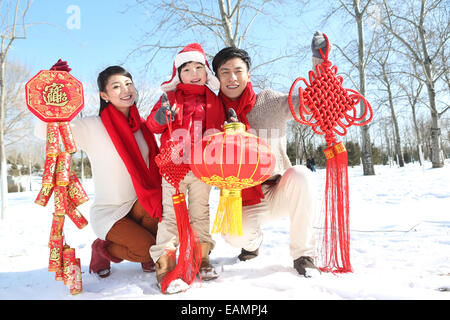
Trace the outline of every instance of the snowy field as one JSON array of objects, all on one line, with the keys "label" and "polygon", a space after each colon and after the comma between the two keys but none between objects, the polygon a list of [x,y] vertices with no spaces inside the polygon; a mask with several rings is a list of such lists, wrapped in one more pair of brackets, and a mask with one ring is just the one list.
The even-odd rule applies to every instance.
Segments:
[{"label": "snowy field", "polygon": [[[376,176],[363,176],[361,167],[349,168],[350,183],[351,261],[354,273],[336,275],[321,273],[307,279],[297,275],[288,248],[289,238],[287,218],[264,226],[264,239],[258,258],[245,262],[238,262],[237,255],[241,251],[227,245],[219,236],[213,236],[218,243],[211,255],[212,262],[220,272],[220,278],[211,282],[196,282],[185,292],[174,295],[163,295],[157,287],[154,273],[148,274],[142,272],[140,264],[128,262],[113,264],[110,278],[102,279],[88,272],[91,251],[90,245],[96,237],[89,226],[79,231],[70,220],[66,219],[65,228],[66,240],[81,259],[83,283],[83,293],[72,297],[68,287],[54,280],[54,274],[47,271],[49,251],[47,246],[51,221],[52,200],[45,209],[33,203],[38,191],[9,194],[9,210],[5,218],[0,221],[0,299],[51,300],[95,300],[99,299],[146,300],[239,300],[243,299],[260,300],[309,300],[314,299],[337,300],[408,300],[425,299],[450,300],[450,162],[446,162],[445,168],[432,169],[429,162],[423,168],[416,164],[410,164],[403,168],[376,165]],[[87,181],[84,186],[92,200],[79,208],[89,221],[89,207],[94,196],[91,183]],[[322,198],[325,170],[319,170],[315,175],[318,183],[318,196]],[[211,201],[212,221],[216,210],[217,191]]]}]

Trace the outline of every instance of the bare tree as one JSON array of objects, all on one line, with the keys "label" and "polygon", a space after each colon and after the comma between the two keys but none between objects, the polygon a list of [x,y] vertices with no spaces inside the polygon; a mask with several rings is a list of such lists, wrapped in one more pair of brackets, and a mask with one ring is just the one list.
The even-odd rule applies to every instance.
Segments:
[{"label": "bare tree", "polygon": [[[443,72],[444,79],[447,85],[448,92],[450,92],[450,61],[449,56],[450,52],[448,52],[449,50],[446,52],[446,46],[443,46],[443,47],[440,54]],[[447,101],[446,108],[447,110],[450,106],[448,102]]]},{"label": "bare tree", "polygon": [[428,101],[426,104],[430,111],[431,117],[431,159],[433,168],[443,167],[444,163],[441,153],[441,126],[440,119],[444,112],[448,111],[448,106],[439,112],[436,95],[437,83],[445,74],[449,66],[442,66],[439,71],[437,60],[441,51],[445,48],[450,37],[450,23],[449,18],[448,3],[440,0],[434,1],[420,0],[419,6],[416,6],[414,1],[409,1],[406,7],[396,6],[396,10],[392,9],[388,1],[384,0],[384,4],[386,19],[383,19],[382,24],[401,44],[404,49],[404,53],[422,67],[423,77],[417,77],[418,80],[424,83],[427,89],[428,97]]},{"label": "bare tree", "polygon": [[[423,141],[422,134],[419,127],[417,116],[417,108],[420,102],[420,98],[422,91],[424,83],[417,80],[416,77],[411,77],[411,76],[406,79],[406,83],[400,82],[399,81],[399,85],[405,94],[408,100],[412,113],[412,118],[413,126],[416,137],[416,152],[417,150],[420,165],[423,165],[424,156],[423,155]],[[414,60],[411,64],[412,69],[414,70],[417,75],[417,66]]]},{"label": "bare tree", "polygon": [[288,124],[288,132],[290,132],[290,140],[293,141],[295,148],[295,156],[296,164],[302,164],[304,159],[305,160],[312,157],[313,150],[311,150],[311,146],[313,145],[313,141],[317,136],[310,127],[302,125],[295,121],[289,121]]},{"label": "bare tree", "polygon": [[[344,12],[346,16],[350,16],[352,20],[356,25],[357,29],[356,49],[354,46],[354,40],[343,48],[337,44],[333,44],[346,60],[350,63],[351,67],[358,70],[359,82],[359,92],[365,97],[367,93],[366,74],[366,69],[373,56],[373,45],[376,38],[374,32],[369,42],[366,44],[364,22],[370,18],[372,5],[375,0],[368,0],[364,1],[356,0],[339,0],[339,4],[331,8],[326,20],[338,12]],[[372,157],[372,145],[369,131],[370,125],[361,126],[361,158],[363,166],[363,171],[364,175],[374,175],[375,173]],[[349,52],[357,52],[357,58],[353,57]],[[362,102],[360,106],[362,113],[365,107]]]},{"label": "bare tree", "polygon": [[[240,47],[246,39],[251,28],[255,20],[259,15],[263,15],[265,6],[271,2],[280,2],[275,0],[252,1],[241,0],[233,1],[229,0],[203,1],[191,1],[191,2],[167,0],[158,1],[136,0],[137,4],[141,6],[153,17],[160,17],[160,20],[155,29],[150,31],[144,35],[144,38],[150,38],[155,39],[155,30],[166,35],[169,30],[173,36],[178,32],[192,31],[201,35],[205,35],[209,38],[212,37],[226,46]],[[168,49],[181,48],[181,44],[169,45],[165,45],[158,41],[157,42],[144,44],[136,50],[147,49],[154,52],[153,58],[161,50]]]},{"label": "bare tree", "polygon": [[[20,10],[20,0],[16,0],[14,9],[10,11],[12,2],[10,1],[0,1],[0,8],[4,9],[1,17],[0,34],[1,38],[0,55],[0,153],[1,187],[1,199],[2,203],[0,216],[3,220],[7,206],[7,169],[4,134],[5,130],[5,123],[6,109],[5,105],[6,97],[5,83],[6,63],[8,54],[14,41],[18,39],[24,39],[26,30],[24,21],[27,12],[32,2],[28,0],[24,10]],[[22,28],[20,31],[20,25],[21,24]]]},{"label": "bare tree", "polygon": [[389,107],[392,122],[394,131],[394,148],[398,161],[399,167],[404,167],[404,161],[402,149],[402,145],[397,116],[394,105],[394,90],[393,75],[394,73],[391,69],[390,55],[392,54],[391,45],[391,39],[383,40],[381,36],[378,50],[377,48],[377,53],[374,57],[374,60],[379,68],[377,72],[376,77],[383,87],[387,95],[387,103]]},{"label": "bare tree", "polygon": [[[172,57],[174,50],[183,48],[186,44],[181,42],[181,38],[192,37],[202,45],[208,58],[212,57],[217,50],[225,47],[232,46],[240,48],[244,47],[255,58],[258,54],[258,59],[251,60],[259,62],[252,67],[253,82],[256,87],[264,88],[273,84],[270,77],[266,77],[260,70],[280,60],[299,56],[306,47],[300,47],[296,45],[290,45],[285,48],[266,48],[262,50],[257,50],[262,47],[257,38],[254,26],[257,20],[266,18],[267,24],[274,24],[278,31],[283,30],[283,36],[287,33],[289,28],[283,28],[284,22],[282,17],[277,17],[273,10],[277,6],[281,8],[284,3],[292,2],[295,9],[299,6],[295,1],[283,0],[208,0],[186,1],[162,0],[158,1],[150,0],[136,0],[135,6],[139,6],[149,17],[150,22],[157,22],[155,27],[145,32],[137,47],[128,56],[144,54],[149,57],[146,65],[147,69],[153,63],[156,57],[160,57],[169,51]],[[275,53],[272,57],[264,56],[263,52],[270,51]],[[254,71],[258,69],[258,74]]]},{"label": "bare tree", "polygon": [[21,141],[29,135],[32,128],[32,120],[33,116],[26,107],[24,86],[31,76],[30,72],[27,67],[15,61],[7,61],[5,68],[5,83],[7,83],[4,94],[5,96],[4,140],[6,148]]}]

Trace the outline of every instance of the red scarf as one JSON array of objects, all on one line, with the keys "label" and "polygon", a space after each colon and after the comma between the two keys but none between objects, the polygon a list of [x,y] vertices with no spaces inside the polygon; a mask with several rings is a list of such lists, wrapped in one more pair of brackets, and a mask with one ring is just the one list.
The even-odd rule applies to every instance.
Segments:
[{"label": "red scarf", "polygon": [[[227,97],[219,90],[219,97],[223,103],[227,114],[229,109],[232,108],[234,109],[238,117],[239,121],[245,124],[247,130],[252,129],[247,119],[247,115],[251,110],[256,102],[257,97],[253,89],[251,82],[249,81],[246,87],[241,95],[238,99],[232,100]],[[261,202],[261,199],[264,199],[264,195],[262,191],[261,184],[250,188],[242,189],[242,202],[243,206],[255,205]]]},{"label": "red scarf", "polygon": [[225,106],[225,110],[228,115],[228,109],[233,108],[237,115],[239,120],[246,125],[247,131],[251,128],[247,119],[247,115],[253,107],[256,102],[257,97],[253,89],[251,82],[249,81],[246,87],[241,95],[237,100],[233,100],[229,99],[226,95],[219,91],[219,97]]},{"label": "red scarf", "polygon": [[[177,89],[175,92],[175,100],[177,107],[179,110],[177,115],[178,123],[181,126],[183,119],[183,112],[184,96],[189,95],[197,95],[206,96],[205,114],[206,122],[206,130],[208,129],[215,128],[220,130],[225,120],[225,114],[222,103],[218,97],[208,87],[204,85],[200,85],[186,84],[181,83],[177,85]],[[172,106],[173,104],[172,100],[171,102]],[[171,97],[169,95],[169,100]]]},{"label": "red scarf", "polygon": [[[145,210],[154,218],[158,218],[161,222],[162,212],[162,200],[161,177],[159,170],[155,162],[154,157],[160,152],[154,136],[146,126],[144,121],[140,116],[136,106],[134,105],[130,107],[128,120],[124,114],[116,109],[113,105],[109,104],[101,113],[101,119],[118,153],[122,159],[131,177],[133,185],[139,201]],[[134,133],[140,129],[149,148],[149,167],[147,167],[135,138]]]}]

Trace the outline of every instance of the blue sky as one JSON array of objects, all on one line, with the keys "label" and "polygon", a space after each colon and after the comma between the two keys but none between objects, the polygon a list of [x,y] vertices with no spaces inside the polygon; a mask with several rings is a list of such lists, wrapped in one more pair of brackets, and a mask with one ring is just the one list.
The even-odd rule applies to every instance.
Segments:
[{"label": "blue sky", "polygon": [[[133,76],[138,88],[156,88],[171,75],[173,58],[178,50],[169,51],[159,55],[152,65],[153,70],[144,70],[149,55],[136,55],[128,57],[129,53],[137,48],[144,31],[152,30],[149,20],[149,16],[154,24],[158,21],[158,17],[146,15],[142,7],[128,8],[135,4],[135,0],[34,0],[26,17],[26,23],[31,24],[26,31],[26,39],[15,41],[8,57],[12,61],[16,60],[28,67],[32,76],[42,69],[48,69],[60,58],[67,61],[72,69],[72,74],[83,83],[86,92],[96,97],[97,92],[96,83],[97,74],[109,66],[118,64],[124,66]],[[305,47],[305,58],[299,61],[299,57],[280,60],[268,67],[264,72],[271,77],[277,77],[273,85],[274,90],[287,91],[295,78],[300,76],[307,77],[311,64],[309,48],[311,38],[315,30],[320,29],[321,18],[329,8],[314,1],[306,12],[300,10],[301,5],[295,0],[286,0],[283,6],[276,4],[270,4],[265,8],[269,15],[260,15],[252,26],[251,39],[258,44],[258,52],[249,44],[244,44],[242,48],[248,50],[255,65],[277,57],[287,49]],[[339,19],[335,19],[324,30],[332,41],[346,42],[357,29],[352,26],[344,28]],[[201,42],[198,35],[188,32],[181,32],[175,35],[169,33],[165,40],[170,44],[187,44],[191,42]],[[214,40],[208,38],[203,45],[209,45],[209,51],[213,54],[223,47]],[[95,109],[97,98],[90,100],[86,97],[87,108],[91,103]],[[160,39],[159,34],[149,40],[154,41]]]},{"label": "blue sky", "polygon": [[[69,62],[73,75],[83,82],[94,82],[98,73],[109,65],[120,64],[126,68],[135,76],[143,73],[143,68],[146,62],[147,56],[136,56],[126,59],[129,53],[136,48],[144,30],[150,30],[141,8],[131,8],[123,14],[129,5],[136,3],[132,0],[34,0],[25,20],[32,25],[27,28],[26,40],[15,40],[9,59],[15,59],[29,67],[32,74],[50,67],[60,58]],[[256,36],[270,53],[276,48],[282,49],[291,45],[288,38],[284,34],[276,39],[270,38],[267,28],[277,28],[277,23],[263,18],[258,18],[252,30],[257,30]],[[304,38],[298,36],[295,43],[300,42],[304,45],[308,45],[315,26],[304,22],[312,16],[304,16],[300,19],[294,14],[290,18],[294,17],[295,21],[284,21],[298,28],[298,31],[292,30],[293,34],[305,34]],[[177,50],[172,53],[160,56],[156,64],[160,68],[166,70],[168,76],[171,72],[171,62]],[[195,35],[189,34],[180,35],[187,43],[197,41]],[[77,12],[71,11],[74,6],[80,13],[77,21]],[[291,5],[296,6],[294,0]],[[274,9],[284,10],[279,7]],[[160,79],[159,83],[166,79]],[[79,25],[73,24],[78,21]]]},{"label": "blue sky", "polygon": [[[82,82],[95,80],[97,74],[107,66],[115,64],[122,64],[127,55],[134,47],[133,33],[143,18],[141,15],[129,13],[125,15],[121,13],[125,8],[126,1],[96,0],[35,0],[28,12],[26,21],[33,25],[27,28],[25,40],[16,40],[14,44],[9,58],[18,60],[28,66],[32,74],[36,74],[39,70],[49,68],[60,58],[68,61],[74,75]],[[137,68],[137,64],[127,60],[124,66],[131,69]],[[78,7],[80,15],[79,26],[76,18]]]}]

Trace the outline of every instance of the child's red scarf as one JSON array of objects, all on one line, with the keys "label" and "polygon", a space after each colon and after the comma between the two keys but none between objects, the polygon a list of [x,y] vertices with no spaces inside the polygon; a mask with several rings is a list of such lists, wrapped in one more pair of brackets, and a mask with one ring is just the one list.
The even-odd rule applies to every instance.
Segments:
[{"label": "child's red scarf", "polygon": [[[229,109],[232,108],[234,109],[238,117],[239,121],[245,124],[247,130],[252,129],[247,119],[247,115],[251,110],[256,102],[257,97],[253,89],[251,82],[249,81],[245,89],[240,97],[236,100],[232,100],[227,97],[220,90],[218,95],[225,107],[227,114]],[[261,184],[250,188],[242,189],[242,202],[243,206],[255,205],[261,202],[261,199],[264,199],[264,195],[262,191]]]},{"label": "child's red scarf", "polygon": [[[109,104],[101,113],[101,119],[118,153],[122,159],[130,175],[139,201],[150,216],[161,220],[162,214],[162,200],[161,177],[158,167],[155,162],[154,158],[160,152],[154,136],[147,127],[144,120],[140,116],[136,106],[134,105],[130,107],[128,120],[124,114],[116,109],[113,105]],[[149,148],[149,166],[147,167],[135,138],[134,133],[140,129]]]},{"label": "child's red scarf", "polygon": [[[184,95],[194,95],[205,96],[206,103],[205,108],[206,125],[205,130],[215,128],[220,130],[225,120],[225,113],[223,106],[221,102],[215,94],[208,87],[204,85],[200,85],[186,84],[181,83],[177,85],[177,90],[174,92],[168,92],[169,99],[172,105],[176,103],[178,111],[177,116],[178,124],[181,125],[183,120],[183,115]],[[176,98],[173,100],[171,99]]]}]

